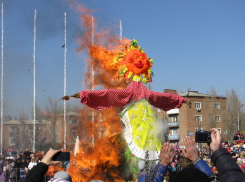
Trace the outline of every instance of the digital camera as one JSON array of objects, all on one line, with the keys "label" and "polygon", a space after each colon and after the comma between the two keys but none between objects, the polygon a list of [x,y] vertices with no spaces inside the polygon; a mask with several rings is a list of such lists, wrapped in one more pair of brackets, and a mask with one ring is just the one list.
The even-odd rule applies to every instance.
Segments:
[{"label": "digital camera", "polygon": [[195,139],[196,143],[210,143],[212,142],[211,137],[211,131],[207,131],[200,130],[196,131],[195,135]]}]

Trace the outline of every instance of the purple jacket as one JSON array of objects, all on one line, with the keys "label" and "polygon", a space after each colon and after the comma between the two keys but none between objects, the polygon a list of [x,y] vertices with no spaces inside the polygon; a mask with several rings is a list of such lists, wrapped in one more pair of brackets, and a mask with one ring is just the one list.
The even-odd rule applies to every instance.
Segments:
[{"label": "purple jacket", "polygon": [[0,180],[3,181],[1,182],[6,181],[6,172],[4,170],[0,176]]}]

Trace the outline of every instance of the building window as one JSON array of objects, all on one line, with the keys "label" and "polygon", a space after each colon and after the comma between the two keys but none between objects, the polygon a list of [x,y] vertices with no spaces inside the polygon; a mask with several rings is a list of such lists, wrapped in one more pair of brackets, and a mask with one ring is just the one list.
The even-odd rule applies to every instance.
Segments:
[{"label": "building window", "polygon": [[220,122],[220,116],[216,115],[215,117],[215,121],[218,122]]},{"label": "building window", "polygon": [[201,102],[195,102],[195,109],[200,110],[201,110]]},{"label": "building window", "polygon": [[17,131],[17,127],[14,127],[13,126],[9,127],[10,134],[11,133],[15,133]]},{"label": "building window", "polygon": [[173,116],[172,118],[172,122],[177,122],[177,116]]},{"label": "building window", "polygon": [[214,109],[220,109],[220,103],[214,103]]},{"label": "building window", "polygon": [[[199,130],[198,128],[197,128],[194,129],[197,131]],[[200,128],[201,131],[202,129],[203,131],[203,128]]]},{"label": "building window", "polygon": [[14,146],[16,143],[15,138],[13,137],[9,137],[9,144],[10,146]]},{"label": "building window", "polygon": [[173,129],[172,131],[172,135],[178,135],[178,129]]},{"label": "building window", "polygon": [[219,130],[219,131],[221,135],[221,128],[217,128],[215,129]]},{"label": "building window", "polygon": [[196,123],[197,122],[202,121],[202,115],[196,115],[195,118]]},{"label": "building window", "polygon": [[77,124],[77,120],[71,120],[71,124]]}]

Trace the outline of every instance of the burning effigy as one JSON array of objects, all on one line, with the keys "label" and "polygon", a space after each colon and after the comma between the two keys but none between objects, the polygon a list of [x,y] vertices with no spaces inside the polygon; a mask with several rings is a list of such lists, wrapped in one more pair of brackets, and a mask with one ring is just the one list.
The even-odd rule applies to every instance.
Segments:
[{"label": "burning effigy", "polygon": [[[181,107],[186,100],[178,95],[170,93],[155,92],[146,88],[145,84],[152,81],[154,74],[152,71],[153,59],[149,58],[142,47],[139,46],[136,40],[129,40],[125,38],[121,40],[112,30],[106,30],[94,31],[96,27],[96,20],[90,15],[91,11],[84,8],[84,6],[76,4],[75,8],[81,13],[80,17],[82,21],[84,33],[79,39],[79,45],[78,52],[87,52],[89,56],[86,61],[88,70],[85,76],[85,83],[90,89],[84,90],[73,95],[69,96],[64,96],[62,100],[68,100],[72,97],[80,99],[82,104],[86,105],[93,109],[87,109],[84,113],[91,113],[92,122],[86,122],[85,127],[90,138],[85,141],[80,140],[82,146],[76,156],[74,164],[69,169],[76,177],[76,181],[88,181],[94,179],[98,179],[106,181],[124,181],[116,168],[122,164],[124,159],[117,156],[124,156],[131,164],[129,168],[137,177],[139,166],[144,167],[144,161],[149,160],[153,161],[158,159],[162,142],[164,126],[162,122],[156,114],[155,107],[167,111],[172,109]],[[124,143],[116,137],[122,132],[119,120],[124,124],[124,137],[127,145],[126,150]],[[119,118],[115,108],[119,108],[121,115]],[[103,90],[95,90],[95,86],[103,87]],[[95,132],[95,128],[101,130]],[[106,137],[100,137],[105,133]],[[111,121],[108,117],[114,118]]]},{"label": "burning effigy", "polygon": [[[186,99],[178,95],[170,93],[165,93],[150,91],[144,86],[142,82],[147,83],[152,81],[152,76],[154,75],[151,69],[154,60],[148,57],[141,47],[139,47],[136,40],[132,40],[130,45],[126,46],[125,49],[120,52],[116,63],[122,66],[119,68],[118,75],[114,78],[120,81],[123,79],[131,83],[124,89],[115,89],[93,90],[88,90],[82,91],[71,96],[70,97],[80,98],[82,104],[86,105],[94,109],[109,109],[113,107],[124,107],[124,108],[121,114],[121,120],[125,126],[125,138],[132,154],[141,159],[145,159],[147,150],[149,154],[149,160],[154,160],[158,159],[161,146],[161,139],[163,136],[163,130],[158,130],[161,128],[162,122],[157,116],[154,107],[167,111],[171,109],[182,107],[182,103],[186,103]],[[69,100],[69,96],[64,96],[63,100]]]},{"label": "burning effigy", "polygon": [[148,160],[156,160],[159,158],[159,154],[162,143],[163,131],[162,122],[158,117],[154,108],[155,107],[167,111],[171,109],[182,107],[180,106],[187,100],[178,95],[170,93],[161,93],[148,90],[143,84],[152,81],[153,73],[151,69],[154,60],[148,57],[141,47],[139,47],[136,40],[132,40],[130,45],[126,46],[125,49],[118,53],[120,55],[116,58],[117,62],[115,63],[120,65],[118,73],[115,78],[119,81],[123,79],[131,83],[124,89],[115,89],[93,90],[85,90],[70,96],[65,96],[61,99],[67,100],[71,97],[80,98],[82,104],[86,105],[94,109],[109,109],[115,107],[124,107],[121,113],[121,120],[125,126],[125,139],[132,154],[138,158],[145,160],[147,151],[148,156]]}]

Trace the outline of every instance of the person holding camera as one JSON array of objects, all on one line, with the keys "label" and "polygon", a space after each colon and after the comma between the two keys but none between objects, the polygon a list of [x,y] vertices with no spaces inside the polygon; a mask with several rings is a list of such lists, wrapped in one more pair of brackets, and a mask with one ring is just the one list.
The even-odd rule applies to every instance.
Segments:
[{"label": "person holding camera", "polygon": [[[57,164],[61,162],[59,161],[55,161],[53,160],[53,156],[57,153],[61,151],[59,150],[54,150],[50,149],[42,159],[40,163],[39,163],[35,166],[27,173],[26,177],[19,180],[18,182],[40,182],[43,180],[44,176],[48,170],[48,167],[51,165]],[[58,181],[67,182],[71,182],[71,178],[69,174],[67,172],[63,171],[62,172],[57,174],[57,178],[62,179]],[[54,181],[56,181],[55,178]]]},{"label": "person holding camera", "polygon": [[[182,149],[182,155],[187,158],[193,161],[194,163],[195,168],[188,168],[181,170],[183,171],[176,172],[172,172],[169,177],[170,181],[171,182],[189,182],[191,181],[196,182],[195,180],[202,182],[208,181],[209,182],[209,176],[213,174],[212,170],[209,167],[205,161],[201,160],[198,156],[198,151],[195,144],[195,141],[191,140],[190,137],[186,137],[184,140],[185,145],[186,149]],[[160,164],[156,166],[153,172],[155,175],[153,178],[151,173],[148,178],[153,179],[154,182],[162,182],[167,171],[167,167],[173,161],[174,157],[174,155],[170,156],[172,146],[169,142],[163,144],[161,148],[159,160],[160,160]],[[141,175],[138,181],[141,182],[148,181],[150,180],[147,180],[145,175]]]},{"label": "person holding camera", "polygon": [[211,160],[217,168],[218,173],[220,181],[221,182],[245,182],[245,176],[244,174],[238,165],[232,158],[230,154],[225,148],[221,148],[221,136],[218,130],[213,128],[209,130],[211,130],[212,131],[211,135],[212,141],[210,144],[210,148],[212,152]]},{"label": "person holding camera", "polygon": [[[214,164],[217,168],[219,178],[220,182],[245,182],[245,175],[234,160],[232,158],[230,154],[226,149],[221,147],[221,136],[218,130],[214,128],[210,128],[212,141],[210,144],[210,148],[212,152],[211,159]],[[184,141],[186,149],[182,151],[183,156],[187,158],[193,162],[195,168],[188,168],[183,170],[179,172],[172,173],[169,178],[171,182],[194,182],[198,181],[202,182],[211,181],[208,176],[212,176],[213,172],[204,160],[201,159],[198,155],[198,149],[197,151],[195,140],[190,139],[190,137],[185,137]],[[167,167],[173,160],[173,156],[170,156],[171,146],[169,143],[165,143],[161,148],[160,157],[160,167],[156,167],[158,170],[155,174],[153,181],[158,182],[163,181],[166,172]],[[145,176],[140,176],[139,182],[146,181]]]}]

